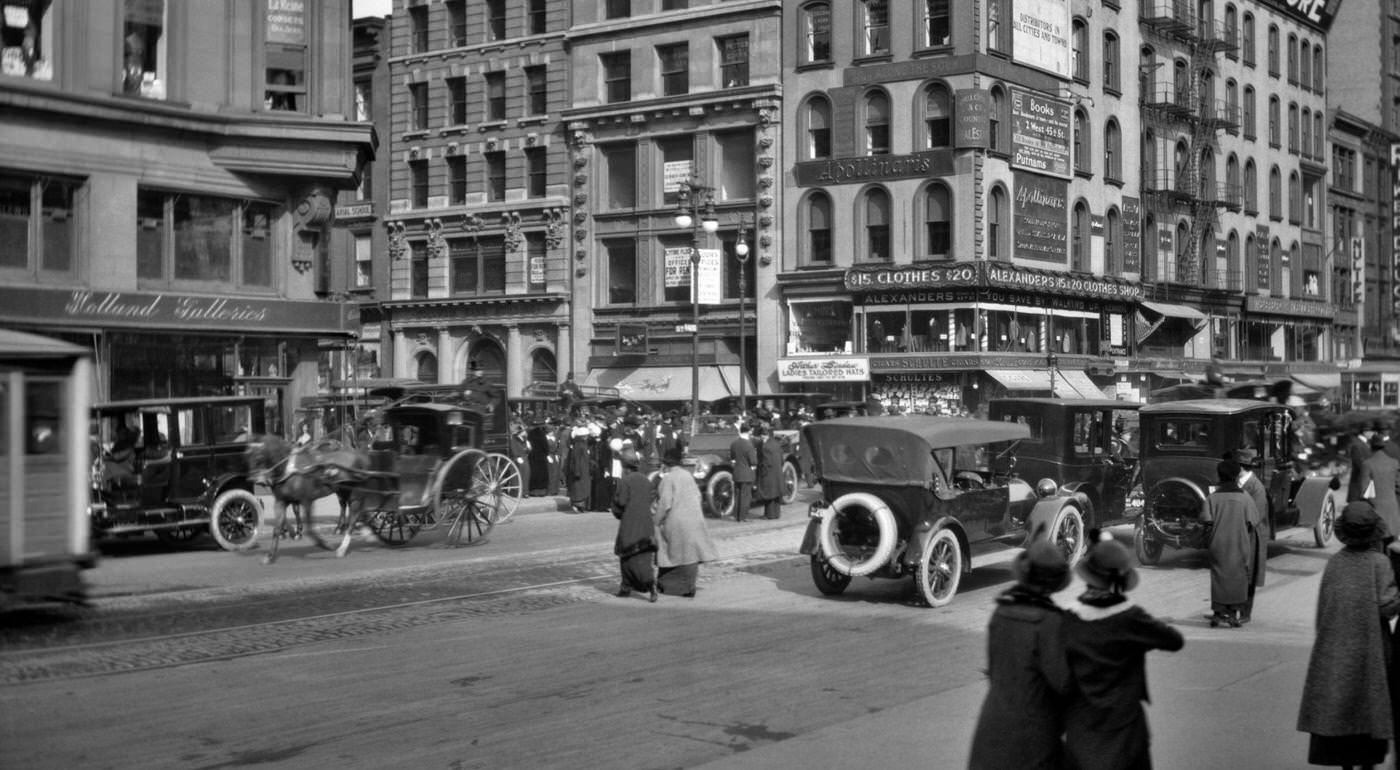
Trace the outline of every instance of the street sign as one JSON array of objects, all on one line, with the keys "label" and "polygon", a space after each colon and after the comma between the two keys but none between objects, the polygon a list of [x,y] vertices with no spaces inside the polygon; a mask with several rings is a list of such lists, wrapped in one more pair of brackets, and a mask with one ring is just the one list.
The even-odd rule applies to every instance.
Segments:
[{"label": "street sign", "polygon": [[675,332],[695,333],[698,329],[697,324],[687,323],[675,325]]}]

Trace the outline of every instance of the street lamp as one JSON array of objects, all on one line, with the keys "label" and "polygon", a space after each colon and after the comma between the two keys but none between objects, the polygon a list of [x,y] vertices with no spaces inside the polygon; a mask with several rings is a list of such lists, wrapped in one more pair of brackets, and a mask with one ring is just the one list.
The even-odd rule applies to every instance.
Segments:
[{"label": "street lamp", "polygon": [[698,181],[681,182],[674,222],[680,228],[692,228],[692,248],[690,258],[690,275],[692,311],[692,359],[690,436],[694,436],[698,432],[699,386],[699,310],[698,271],[700,260],[700,233],[714,234],[718,229],[719,223],[715,215],[714,207],[713,188],[699,184]]},{"label": "street lamp", "polygon": [[746,217],[741,217],[735,248],[735,253],[739,266],[738,288],[739,292],[739,344],[740,414],[747,416],[746,385],[746,275],[749,256],[749,246],[746,240],[749,224]]}]

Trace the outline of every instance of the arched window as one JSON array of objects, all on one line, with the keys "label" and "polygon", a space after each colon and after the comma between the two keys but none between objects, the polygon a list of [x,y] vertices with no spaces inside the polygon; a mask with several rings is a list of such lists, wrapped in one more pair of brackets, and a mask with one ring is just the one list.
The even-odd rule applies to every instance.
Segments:
[{"label": "arched window", "polygon": [[1313,157],[1320,159],[1324,158],[1324,151],[1323,147],[1326,135],[1323,129],[1323,111],[1319,110],[1313,114]]},{"label": "arched window", "polygon": [[1299,84],[1306,89],[1311,89],[1312,83],[1311,68],[1312,70],[1312,57],[1310,43],[1305,39],[1300,40],[1299,57]]},{"label": "arched window", "polygon": [[[1238,83],[1235,79],[1231,78],[1226,80],[1225,97],[1227,114],[1224,118],[1231,123],[1238,123],[1240,119],[1240,107]],[[1238,125],[1231,125],[1227,123],[1227,131],[1232,134],[1238,134],[1239,130]]]},{"label": "arched window", "polygon": [[419,382],[428,383],[438,383],[438,370],[437,357],[433,353],[427,352],[421,352],[415,357],[416,367],[415,377]]},{"label": "arched window", "polygon": [[1190,177],[1189,170],[1189,150],[1184,140],[1177,142],[1174,148],[1174,157],[1173,184],[1176,191],[1188,194],[1192,192],[1189,186]]},{"label": "arched window", "polygon": [[1201,200],[1210,201],[1217,200],[1217,185],[1214,150],[1207,143],[1201,150],[1199,157],[1199,196]]},{"label": "arched window", "polygon": [[1071,52],[1072,56],[1072,74],[1075,80],[1087,81],[1089,76],[1088,47],[1088,26],[1082,18],[1075,18],[1072,22]]},{"label": "arched window", "polygon": [[1009,234],[1010,230],[1008,199],[1005,189],[998,184],[990,190],[987,217],[987,251],[989,260],[1009,260],[1010,242]]},{"label": "arched window", "polygon": [[1256,287],[1258,282],[1258,256],[1253,234],[1246,231],[1243,248],[1243,272],[1241,289],[1247,287],[1252,288]]},{"label": "arched window", "polygon": [[531,355],[531,382],[558,382],[557,366],[555,354],[549,350],[541,348],[534,351]]},{"label": "arched window", "polygon": [[861,219],[865,234],[863,249],[864,258],[871,261],[887,261],[891,259],[890,242],[890,195],[882,188],[872,188],[865,193]]},{"label": "arched window", "polygon": [[1288,82],[1295,85],[1298,81],[1299,72],[1298,55],[1298,38],[1296,34],[1290,33],[1287,39],[1287,68]]},{"label": "arched window", "polygon": [[952,235],[952,208],[950,191],[945,185],[935,183],[925,188],[924,196],[925,248],[927,257],[943,259],[951,257]]},{"label": "arched window", "polygon": [[934,149],[952,147],[952,118],[951,99],[947,88],[940,84],[934,83],[926,87],[923,100],[925,135],[925,149]]},{"label": "arched window", "polygon": [[1227,57],[1234,59],[1238,58],[1238,48],[1240,44],[1239,35],[1238,14],[1235,4],[1226,4],[1224,15],[1224,36],[1229,46],[1226,50]]},{"label": "arched window", "polygon": [[802,7],[800,27],[802,38],[800,48],[803,64],[809,64],[831,61],[831,14],[829,2],[812,2]]},{"label": "arched window", "polygon": [[1278,26],[1271,24],[1268,29],[1267,35],[1268,74],[1277,78],[1280,74],[1280,56],[1279,47],[1280,43]]},{"label": "arched window", "polygon": [[1322,45],[1320,43],[1313,46],[1312,53],[1313,60],[1312,73],[1312,89],[1320,94],[1323,90],[1323,83],[1324,61]]},{"label": "arched window", "polygon": [[1189,270],[1188,254],[1191,244],[1189,228],[1185,221],[1178,221],[1175,231],[1174,251],[1175,259],[1175,264],[1168,276],[1179,282],[1188,283],[1194,282],[1195,277]]},{"label": "arched window", "polygon": [[1312,152],[1312,115],[1311,110],[1307,107],[1302,107],[1300,123],[1301,133],[1300,148],[1303,155],[1310,156]]},{"label": "arched window", "polygon": [[1144,187],[1155,189],[1160,188],[1160,182],[1157,178],[1156,145],[1155,133],[1149,129],[1142,133],[1142,144],[1140,150],[1141,179]]},{"label": "arched window", "polygon": [[1288,148],[1290,152],[1297,153],[1299,150],[1299,107],[1297,103],[1291,102],[1288,108]]},{"label": "arched window", "polygon": [[1241,172],[1238,157],[1232,152],[1227,158],[1226,181],[1226,200],[1236,207],[1240,206],[1242,193]]},{"label": "arched window", "polygon": [[1254,213],[1258,212],[1257,189],[1257,170],[1253,159],[1248,159],[1245,164],[1243,178],[1244,208],[1247,213]]},{"label": "arched window", "polygon": [[1212,288],[1221,288],[1223,284],[1217,261],[1216,235],[1213,226],[1207,226],[1201,233],[1198,251],[1198,258],[1201,274],[1201,285]]},{"label": "arched window", "polygon": [[1105,272],[1111,275],[1119,275],[1125,270],[1122,259],[1122,247],[1123,243],[1121,215],[1116,207],[1110,207],[1105,216],[1104,236],[1105,240],[1104,246]]},{"label": "arched window", "polygon": [[1115,92],[1121,92],[1121,68],[1119,38],[1113,31],[1105,31],[1103,35],[1103,86],[1106,91]]},{"label": "arched window", "polygon": [[1155,218],[1150,214],[1146,214],[1143,219],[1143,224],[1140,236],[1140,251],[1143,260],[1142,269],[1142,275],[1150,281],[1160,277],[1158,270],[1158,240],[1159,236]]},{"label": "arched window", "polygon": [[1270,217],[1277,220],[1281,220],[1283,216],[1282,207],[1282,182],[1280,170],[1277,165],[1271,166],[1269,177]]},{"label": "arched window", "polygon": [[1158,101],[1156,91],[1156,70],[1155,53],[1151,47],[1143,46],[1140,50],[1140,59],[1138,68],[1139,88],[1141,97],[1144,101],[1151,102]]},{"label": "arched window", "polygon": [[1242,125],[1244,137],[1251,140],[1257,138],[1256,109],[1256,93],[1253,87],[1247,85],[1244,89],[1244,96],[1242,116]]},{"label": "arched window", "polygon": [[1187,62],[1183,59],[1175,59],[1174,64],[1174,78],[1173,82],[1174,94],[1174,102],[1178,107],[1193,108],[1190,98],[1191,88],[1191,76]]},{"label": "arched window", "polygon": [[1009,138],[1003,135],[1010,124],[1006,97],[1004,89],[998,84],[990,88],[991,100],[989,122],[989,151],[996,153],[1005,153],[1010,145]]},{"label": "arched window", "polygon": [[831,158],[831,104],[825,96],[814,96],[809,98],[803,110],[799,113],[803,122],[802,129],[805,139],[802,150],[805,160]]},{"label": "arched window", "polygon": [[864,117],[866,138],[866,155],[890,154],[890,109],[888,96],[884,92],[876,90],[869,93],[865,100],[865,113]]},{"label": "arched window", "polygon": [[1200,83],[1198,98],[1202,115],[1213,116],[1215,111],[1215,82],[1214,73],[1208,69],[1202,71],[1199,79]]},{"label": "arched window", "polygon": [[1298,172],[1290,172],[1287,189],[1289,209],[1289,219],[1291,223],[1298,224],[1302,222],[1302,197],[1300,180]]},{"label": "arched window", "polygon": [[1110,118],[1105,125],[1104,150],[1104,174],[1110,180],[1121,181],[1123,177],[1122,162],[1122,146],[1121,131],[1116,118]]},{"label": "arched window", "polygon": [[1270,261],[1271,293],[1275,296],[1283,296],[1283,254],[1280,241],[1276,238],[1271,241],[1270,250]]},{"label": "arched window", "polygon": [[1240,260],[1240,241],[1236,231],[1231,230],[1227,237],[1226,260],[1226,288],[1237,291],[1242,288],[1242,266]]},{"label": "arched window", "polygon": [[1281,146],[1281,104],[1279,98],[1275,95],[1270,95],[1268,113],[1269,129],[1269,142],[1271,146],[1276,147]]},{"label": "arched window", "polygon": [[803,257],[806,263],[828,265],[832,262],[832,210],[831,199],[826,193],[818,191],[810,194],[804,208],[806,239]]},{"label": "arched window", "polygon": [[1087,174],[1092,173],[1090,153],[1090,143],[1089,125],[1087,113],[1082,109],[1076,109],[1074,113],[1073,134],[1074,160],[1076,172]]},{"label": "arched window", "polygon": [[1292,279],[1295,270],[1301,271],[1301,256],[1299,243],[1294,241],[1289,248],[1282,269],[1283,296],[1301,296],[1302,286],[1296,285]]},{"label": "arched window", "polygon": [[1245,65],[1252,67],[1256,64],[1255,19],[1251,13],[1245,12],[1242,17],[1241,36],[1242,59]]},{"label": "arched window", "polygon": [[1074,205],[1071,223],[1071,270],[1088,271],[1090,267],[1089,245],[1091,240],[1088,205],[1084,200],[1078,200]]},{"label": "arched window", "polygon": [[[481,369],[486,380],[493,382],[506,382],[506,361],[503,349],[495,342],[481,341],[472,347],[469,354],[468,369]],[[464,379],[467,372],[463,371],[461,375]]]}]

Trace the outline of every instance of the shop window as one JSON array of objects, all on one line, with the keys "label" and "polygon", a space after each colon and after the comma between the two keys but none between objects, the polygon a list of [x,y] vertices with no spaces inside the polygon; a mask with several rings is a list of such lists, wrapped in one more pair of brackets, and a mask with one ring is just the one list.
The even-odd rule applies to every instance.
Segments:
[{"label": "shop window", "polygon": [[0,74],[48,81],[53,79],[53,38],[51,5],[49,0],[8,0],[3,5],[0,32]]},{"label": "shop window", "polygon": [[718,38],[716,44],[720,57],[720,80],[724,88],[735,88],[749,85],[749,36],[745,34]]},{"label": "shop window", "polygon": [[816,264],[829,265],[832,260],[832,212],[830,196],[822,192],[815,192],[808,199],[805,208],[805,228],[807,235],[806,241],[805,260],[808,264]]},{"label": "shop window", "polygon": [[484,236],[479,238],[453,240],[450,244],[452,296],[472,296],[504,293],[505,288],[505,246],[502,236]]},{"label": "shop window", "polygon": [[895,311],[866,312],[865,317],[866,343],[864,351],[872,353],[885,353],[902,352],[907,350],[907,343],[905,339],[907,328],[907,314],[903,309]]},{"label": "shop window", "polygon": [[789,315],[790,323],[787,345],[787,355],[851,354],[852,350],[851,333],[852,306],[848,303],[836,301],[800,301],[791,303]]},{"label": "shop window", "polygon": [[168,79],[167,36],[163,33],[167,26],[167,10],[165,0],[128,0],[125,5],[123,23],[123,56],[122,85],[124,94],[155,99],[165,99]]},{"label": "shop window", "polygon": [[948,46],[951,41],[951,23],[950,0],[924,0],[923,7],[923,27],[924,34],[923,46],[928,47]]},{"label": "shop window", "polygon": [[924,116],[924,140],[926,149],[936,149],[952,147],[952,103],[948,89],[940,84],[932,84],[925,89],[923,102]]},{"label": "shop window", "polygon": [[687,135],[683,137],[658,139],[656,143],[661,159],[662,205],[673,206],[678,205],[681,180],[690,180],[694,175],[693,159],[694,155],[694,141],[693,136]]},{"label": "shop window", "polygon": [[801,115],[805,124],[803,128],[807,140],[803,148],[805,152],[804,160],[831,158],[831,104],[824,96],[814,96],[807,101]]},{"label": "shop window", "polygon": [[603,247],[607,254],[607,282],[608,290],[607,303],[615,305],[630,305],[638,302],[637,255],[635,242],[631,240],[613,239],[604,242]]},{"label": "shop window", "polygon": [[74,198],[78,189],[76,182],[50,177],[37,177],[0,172],[0,270],[15,269],[30,272],[68,273],[73,268],[73,251],[76,228],[74,218]]},{"label": "shop window", "polygon": [[662,94],[668,96],[683,95],[689,93],[689,67],[688,44],[681,43],[655,47],[656,51],[662,83]]},{"label": "shop window", "polygon": [[607,188],[601,197],[607,202],[606,208],[610,210],[631,209],[636,207],[636,145],[632,143],[620,143],[603,146],[601,151]]},{"label": "shop window", "polygon": [[755,198],[755,170],[757,166],[755,154],[755,143],[753,131],[749,129],[715,134],[714,138],[718,151],[720,164],[719,187],[718,192],[720,201],[749,200]]},{"label": "shop window", "polygon": [[600,60],[604,75],[603,80],[605,100],[608,103],[618,103],[630,101],[631,93],[631,79],[630,52],[625,51],[601,54]]},{"label": "shop window", "polygon": [[865,154],[870,155],[890,154],[890,118],[889,97],[882,92],[876,91],[867,95],[864,105],[865,141]]},{"label": "shop window", "polygon": [[831,61],[831,14],[829,2],[814,2],[803,7],[800,27],[803,38],[800,48],[804,64],[827,62]]},{"label": "shop window", "polygon": [[227,284],[270,289],[274,284],[273,231],[281,210],[273,204],[222,198],[138,190],[137,211],[137,248],[138,278],[162,284],[171,281]]}]

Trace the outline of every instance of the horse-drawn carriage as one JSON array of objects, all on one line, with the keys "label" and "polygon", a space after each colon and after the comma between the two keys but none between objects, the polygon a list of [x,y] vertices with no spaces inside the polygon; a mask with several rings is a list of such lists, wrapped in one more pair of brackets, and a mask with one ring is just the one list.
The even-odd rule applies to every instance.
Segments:
[{"label": "horse-drawn carriage", "polygon": [[[386,546],[404,546],[419,532],[445,527],[448,545],[479,545],[494,527],[514,514],[522,495],[520,472],[508,456],[483,449],[490,413],[464,403],[405,402],[381,410],[366,450],[330,440],[295,449],[280,439],[264,438],[249,464],[262,470],[278,503],[279,513],[269,562],[276,558],[278,541],[287,531],[285,516],[287,505],[298,512],[298,527],[304,527],[317,544],[344,556],[357,526],[362,525]],[[335,518],[317,519],[310,515],[312,502],[333,493],[340,499],[340,512]]]}]

